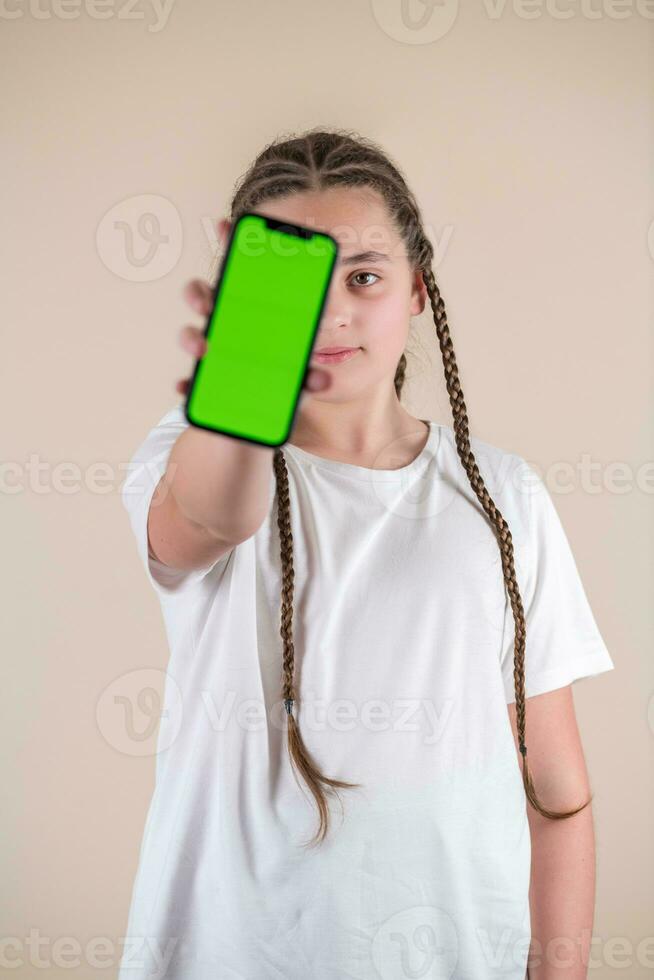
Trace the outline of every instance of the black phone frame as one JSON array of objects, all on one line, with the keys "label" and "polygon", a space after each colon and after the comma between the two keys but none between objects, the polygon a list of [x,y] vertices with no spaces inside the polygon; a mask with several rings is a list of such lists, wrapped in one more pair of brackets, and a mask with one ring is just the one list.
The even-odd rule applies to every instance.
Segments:
[{"label": "black phone frame", "polygon": [[312,336],[304,366],[304,371],[286,433],[283,439],[277,443],[264,442],[228,431],[201,424],[191,419],[188,413],[189,403],[202,358],[197,358],[193,369],[184,404],[184,415],[189,424],[202,429],[254,444],[275,448],[284,445],[293,427],[309,364],[339,253],[339,245],[334,237],[321,229],[308,227],[286,220],[276,219],[256,211],[247,211],[240,214],[237,220],[232,224],[215,283],[211,308],[207,316],[203,336],[207,337],[209,329],[220,293],[225,269],[237,228],[242,220],[247,217],[256,217],[264,220],[268,228],[280,231],[292,236],[308,239],[318,234],[331,240],[334,245],[334,255],[323,295],[318,310]]}]

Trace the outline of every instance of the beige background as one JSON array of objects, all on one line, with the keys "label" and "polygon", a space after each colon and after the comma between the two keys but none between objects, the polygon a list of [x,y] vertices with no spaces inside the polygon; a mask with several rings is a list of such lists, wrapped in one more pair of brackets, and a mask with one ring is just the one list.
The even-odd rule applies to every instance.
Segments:
[{"label": "beige background", "polygon": [[[425,28],[403,26],[399,0],[181,1],[159,14],[151,4],[106,3],[13,0],[2,12],[2,249],[5,350],[3,361],[3,499],[3,899],[0,935],[14,939],[3,955],[23,961],[13,977],[114,977],[155,769],[151,739],[135,757],[116,690],[131,699],[147,675],[157,685],[168,656],[157,598],[146,582],[119,496],[127,461],[150,427],[178,400],[173,384],[191,365],[177,345],[178,329],[192,318],[180,297],[186,279],[210,272],[212,224],[223,214],[234,182],[263,144],[279,134],[321,124],[355,129],[381,142],[403,169],[418,198],[437,250],[436,271],[446,302],[473,434],[527,458],[545,474],[616,670],[574,687],[595,800],[598,875],[594,977],[645,977],[654,967],[652,876],[652,530],[652,276],[654,260],[652,181],[652,5],[591,0],[442,3]],[[406,401],[414,414],[451,423],[434,326],[424,315],[411,361]],[[168,239],[150,260],[136,221],[150,211]],[[103,936],[105,942],[94,966],[88,943]],[[29,932],[43,940],[38,968]],[[149,724],[135,706],[138,730]]]}]

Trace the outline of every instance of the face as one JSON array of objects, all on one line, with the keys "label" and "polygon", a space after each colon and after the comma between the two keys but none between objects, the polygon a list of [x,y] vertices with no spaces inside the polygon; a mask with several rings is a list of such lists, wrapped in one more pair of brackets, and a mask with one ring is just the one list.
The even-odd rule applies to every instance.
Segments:
[{"label": "face", "polygon": [[[410,317],[423,311],[427,295],[421,273],[414,273],[409,264],[405,246],[391,221],[381,195],[369,188],[354,189],[346,188],[291,195],[261,204],[254,209],[267,216],[326,231],[338,241],[339,252],[310,362],[333,375],[329,392],[313,394],[314,399],[340,401],[360,396],[376,386],[393,384],[397,364],[405,347],[410,327]],[[314,355],[320,347],[358,347],[357,353],[345,360],[325,363]]]}]

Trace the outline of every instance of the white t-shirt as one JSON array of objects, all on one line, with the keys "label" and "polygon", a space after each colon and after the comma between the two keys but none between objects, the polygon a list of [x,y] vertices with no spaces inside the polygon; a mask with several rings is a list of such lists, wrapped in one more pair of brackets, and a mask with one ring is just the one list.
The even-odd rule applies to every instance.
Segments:
[{"label": "white t-shirt", "polygon": [[[188,425],[181,404],[164,415],[133,456],[122,491],[143,566],[160,600],[170,648],[156,763],[156,787],[149,807],[131,906],[120,980],[400,980],[409,976],[474,980],[523,980],[530,939],[530,840],[524,791],[506,703],[514,701],[513,660],[514,625],[495,535],[459,461],[452,428],[430,421],[428,442],[416,460],[398,470],[376,470],[319,457],[286,443],[294,567],[295,713],[306,747],[324,774],[363,785],[330,798],[331,829],[321,846],[302,848],[319,826],[312,794],[294,776],[287,750],[281,667],[279,538],[272,480],[269,514],[257,533],[207,568],[179,572],[147,557],[148,504],[176,439]],[[559,517],[543,481],[524,459],[472,437],[472,448],[487,488],[512,531],[516,572],[526,617],[526,696],[533,696],[614,668],[596,624]],[[525,739],[529,750],[529,704]]]}]

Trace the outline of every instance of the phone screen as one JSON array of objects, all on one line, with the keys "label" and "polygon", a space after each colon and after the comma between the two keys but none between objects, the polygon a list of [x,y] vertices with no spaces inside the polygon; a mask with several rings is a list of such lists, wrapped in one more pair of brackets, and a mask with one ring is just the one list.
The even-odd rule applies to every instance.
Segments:
[{"label": "phone screen", "polygon": [[214,303],[205,328],[208,350],[197,362],[186,400],[185,413],[190,424],[270,446],[282,445],[289,437],[338,252],[337,242],[329,234],[248,211],[234,223],[218,277]]}]

